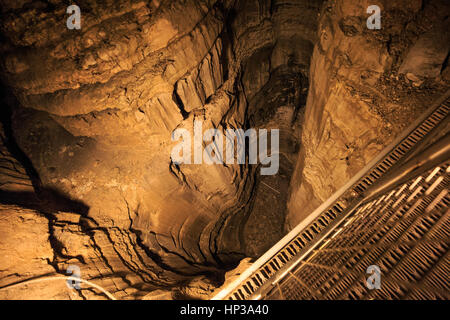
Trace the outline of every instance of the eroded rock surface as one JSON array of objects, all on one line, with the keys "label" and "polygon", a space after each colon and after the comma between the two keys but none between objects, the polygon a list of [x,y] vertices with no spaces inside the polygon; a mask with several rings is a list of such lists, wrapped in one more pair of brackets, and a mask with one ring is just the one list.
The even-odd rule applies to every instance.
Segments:
[{"label": "eroded rock surface", "polygon": [[[4,89],[3,143],[0,173],[2,214],[0,227],[5,233],[0,249],[11,254],[0,268],[0,288],[28,279],[53,274],[63,274],[71,264],[80,266],[83,277],[102,286],[119,298],[204,298],[224,280],[224,272],[245,257],[258,257],[354,174],[415,117],[422,112],[431,98],[448,88],[448,50],[443,42],[436,44],[437,29],[445,32],[447,1],[382,1],[382,31],[365,29],[367,1],[256,0],[118,1],[79,1],[83,22],[80,30],[66,29],[66,6],[56,1],[2,1],[1,6],[1,77]],[[203,122],[203,129],[280,128],[280,170],[275,176],[261,176],[255,165],[174,165],[170,156],[173,145],[170,133],[178,127],[193,133],[194,120]],[[41,297],[78,299],[105,298],[98,290],[86,287],[75,295],[62,284]],[[31,285],[0,292],[8,298],[24,298],[40,288]],[[23,238],[24,251],[14,251],[14,243]],[[432,42],[425,56],[420,48]]]},{"label": "eroded rock surface", "polygon": [[[260,203],[266,197],[255,198],[256,190],[267,185],[285,194],[298,150],[301,115],[307,92],[309,63],[316,38],[316,19],[322,1],[138,1],[123,0],[108,2],[85,1],[79,3],[82,15],[82,30],[65,29],[66,7],[58,2],[2,1],[2,80],[14,97],[7,102],[12,114],[9,119],[12,137],[35,171],[39,197],[50,203],[62,197],[67,204],[62,211],[73,212],[70,221],[62,220],[60,211],[48,210],[49,234],[57,240],[53,245],[56,257],[51,262],[59,273],[73,261],[90,270],[97,269],[97,275],[87,270],[89,277],[116,277],[127,284],[126,273],[136,274],[144,284],[167,287],[188,281],[202,273],[212,279],[222,279],[224,268],[232,266],[245,256],[257,256],[282,236],[286,199],[274,198],[280,209],[274,211]],[[171,162],[170,151],[175,144],[170,138],[174,128],[185,128],[192,132],[194,119],[203,121],[203,130],[211,128],[280,128],[280,174],[260,183],[259,167],[245,165],[176,165]],[[268,228],[270,235],[261,236],[259,228]],[[257,228],[253,227],[254,220],[261,220]],[[79,210],[69,207],[75,201]]]},{"label": "eroded rock surface", "polygon": [[[310,88],[307,100],[300,153],[293,176],[286,225],[287,230],[294,227],[355,174],[415,119],[437,98],[449,88],[449,83],[445,76],[448,62],[449,42],[448,15],[450,8],[448,1],[428,1],[379,1],[382,12],[382,29],[370,31],[366,26],[366,16],[367,1],[327,1],[322,8],[318,30],[319,38],[311,60],[310,79]],[[441,34],[437,37],[448,41],[437,41],[436,31]],[[420,49],[427,42],[427,51]]]}]

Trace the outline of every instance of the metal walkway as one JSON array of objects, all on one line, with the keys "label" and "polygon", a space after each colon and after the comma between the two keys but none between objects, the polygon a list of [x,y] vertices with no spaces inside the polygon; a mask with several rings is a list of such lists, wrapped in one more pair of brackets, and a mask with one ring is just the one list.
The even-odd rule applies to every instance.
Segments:
[{"label": "metal walkway", "polygon": [[[403,299],[437,298],[448,299],[450,295],[448,280],[450,273],[450,263],[448,251],[450,243],[449,196],[450,122],[450,90],[444,96],[344,186],[247,269],[234,281],[217,294],[213,299],[245,300],[244,299]],[[381,269],[381,289],[370,290],[366,285],[367,266],[376,265]]]}]

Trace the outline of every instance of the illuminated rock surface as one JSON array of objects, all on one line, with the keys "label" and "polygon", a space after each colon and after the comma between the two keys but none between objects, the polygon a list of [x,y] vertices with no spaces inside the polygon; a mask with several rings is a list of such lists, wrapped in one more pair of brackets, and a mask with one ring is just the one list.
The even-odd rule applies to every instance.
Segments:
[{"label": "illuminated rock surface", "polygon": [[[242,258],[259,256],[343,184],[427,107],[428,102],[449,87],[448,48],[436,40],[436,30],[441,30],[440,39],[448,37],[447,1],[383,1],[382,31],[366,29],[366,1],[193,1],[81,1],[82,30],[66,29],[66,7],[58,2],[1,1],[1,59],[3,126],[0,169],[1,211],[0,286],[57,272],[64,275],[68,265],[78,265],[84,278],[102,286],[119,298],[150,298],[204,297],[224,280],[224,272],[236,266]],[[171,162],[171,132],[178,127],[192,131],[194,119],[203,121],[203,128],[280,128],[280,169],[276,176],[261,176],[256,165],[176,165]],[[82,290],[74,295],[61,281],[48,286],[37,284],[0,291],[1,298],[103,298],[96,290]],[[427,55],[419,48],[428,45]]]}]

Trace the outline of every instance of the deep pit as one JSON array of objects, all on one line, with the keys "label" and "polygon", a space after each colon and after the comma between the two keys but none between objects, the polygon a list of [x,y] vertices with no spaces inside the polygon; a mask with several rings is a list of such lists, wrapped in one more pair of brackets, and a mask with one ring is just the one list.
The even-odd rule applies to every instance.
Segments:
[{"label": "deep pit", "polygon": [[[0,287],[43,275],[65,274],[69,265],[79,265],[82,275],[123,299],[178,298],[205,299],[224,282],[226,272],[236,267],[242,259],[259,257],[362,168],[437,97],[449,89],[449,2],[444,0],[418,0],[378,1],[383,11],[381,30],[367,30],[367,1],[258,0],[188,1],[78,1],[82,16],[81,30],[66,29],[67,6],[56,1],[0,1],[0,13],[2,112],[0,163],[0,257]],[[174,164],[171,160],[171,134],[177,127],[193,132],[194,121],[202,121],[204,129],[280,129],[279,169],[276,175],[260,175],[260,165],[234,165]],[[42,283],[0,291],[2,299],[40,298],[45,299],[102,299],[107,297],[96,289],[68,291],[64,282],[47,285]]]}]

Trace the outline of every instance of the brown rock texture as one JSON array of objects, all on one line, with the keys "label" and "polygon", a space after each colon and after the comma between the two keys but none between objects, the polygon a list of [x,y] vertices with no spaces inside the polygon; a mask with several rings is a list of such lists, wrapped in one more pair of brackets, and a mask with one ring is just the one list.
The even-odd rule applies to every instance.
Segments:
[{"label": "brown rock texture", "polygon": [[[310,85],[305,112],[301,148],[292,180],[285,227],[289,230],[294,227],[355,174],[428,107],[433,100],[449,89],[449,83],[441,77],[447,67],[450,38],[448,25],[449,3],[445,1],[378,1],[381,11],[381,30],[371,30],[366,27],[368,1],[343,1],[324,2],[319,20],[318,41],[311,60]],[[415,81],[409,79],[407,75],[412,75]],[[426,42],[427,50],[422,50]]]},{"label": "brown rock texture", "polygon": [[[257,256],[282,236],[286,199],[274,197],[279,210],[274,211],[264,205],[265,195],[255,196],[257,190],[269,185],[272,189],[265,190],[272,196],[287,191],[298,148],[302,110],[307,92],[309,62],[316,39],[316,19],[322,1],[120,1],[79,1],[83,22],[79,31],[66,29],[66,7],[58,2],[2,1],[1,10],[1,76],[8,98],[4,101],[11,113],[4,121],[10,128],[9,138],[23,154],[23,159],[35,174],[32,178],[38,199],[32,210],[44,211],[48,222],[48,237],[55,256],[49,262],[57,273],[64,273],[70,263],[78,264],[89,279],[112,278],[115,286],[96,280],[117,294],[126,287],[141,291],[179,286],[204,275],[214,282],[223,278],[224,270],[246,256]],[[253,165],[174,165],[169,155],[174,144],[170,137],[174,128],[185,128],[192,132],[194,119],[203,121],[203,130],[210,128],[280,128],[280,175],[269,179],[259,177],[259,168]],[[2,195],[11,203],[26,206],[26,201],[12,201],[9,193]],[[179,292],[197,292],[189,285]],[[92,292],[84,289],[84,298],[91,298]],[[260,234],[260,227],[267,229],[270,236]],[[144,288],[136,288],[136,276]]]},{"label": "brown rock texture", "polygon": [[[225,278],[225,272],[246,257],[256,258],[265,251],[355,173],[427,106],[426,102],[448,88],[448,48],[443,40],[448,34],[448,5],[446,1],[379,1],[382,9],[382,30],[365,28],[367,1],[275,0],[203,0],[145,1],[136,0],[78,1],[81,12],[81,30],[68,30],[66,5],[58,1],[0,1],[0,78],[2,82],[2,142],[0,149],[1,254],[6,253],[0,264],[0,297],[11,299],[34,298],[46,282],[25,284],[27,280],[66,274],[71,265],[79,265],[83,279],[96,283],[119,299],[155,299],[190,298],[205,299]],[[261,176],[258,165],[177,165],[171,161],[171,149],[178,143],[171,140],[173,129],[184,128],[193,134],[194,120],[202,121],[204,129],[280,129],[280,169],[275,176]],[[69,291],[63,281],[44,289],[41,298],[80,299],[101,299],[107,297],[97,289],[83,285],[81,291]]]}]

